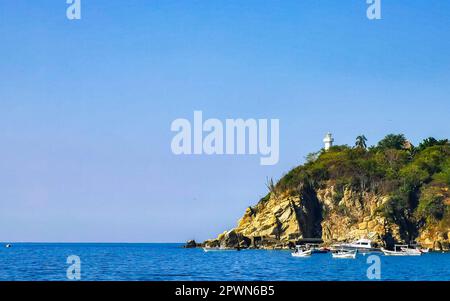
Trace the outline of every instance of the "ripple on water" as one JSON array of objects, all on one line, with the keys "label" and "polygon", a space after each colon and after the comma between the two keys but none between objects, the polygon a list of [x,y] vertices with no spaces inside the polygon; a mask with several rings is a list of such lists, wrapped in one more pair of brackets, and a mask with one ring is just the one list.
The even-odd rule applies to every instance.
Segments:
[{"label": "ripple on water", "polygon": [[[201,249],[183,249],[180,244],[16,244],[11,248],[0,249],[0,280],[66,280],[66,258],[70,255],[77,255],[81,258],[82,280],[247,280],[352,280],[361,281],[368,280],[366,274],[369,264],[366,263],[367,256],[358,255],[356,260],[333,259],[330,254],[315,254],[308,258],[294,258],[286,251],[250,250],[206,253]],[[382,280],[450,280],[450,254],[432,253],[417,257],[387,257],[380,255]]]}]

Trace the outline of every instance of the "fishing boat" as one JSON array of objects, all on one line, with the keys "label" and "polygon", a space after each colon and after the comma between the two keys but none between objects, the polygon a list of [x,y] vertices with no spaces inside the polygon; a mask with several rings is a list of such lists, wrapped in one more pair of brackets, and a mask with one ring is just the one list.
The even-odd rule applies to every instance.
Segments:
[{"label": "fishing boat", "polygon": [[384,249],[384,248],[381,249],[385,256],[419,256],[423,253],[418,249],[414,248],[411,248],[407,245],[395,245],[393,251]]},{"label": "fishing boat", "polygon": [[420,256],[422,253],[420,249],[418,248],[411,248],[408,246],[404,247],[402,247],[401,250],[404,251],[410,255],[415,256]]},{"label": "fishing boat", "polygon": [[317,244],[306,244],[306,248],[309,249],[311,249],[312,253],[312,254],[323,253],[327,253],[331,250],[325,247],[321,247]]},{"label": "fishing boat", "polygon": [[416,242],[412,242],[410,245],[411,248],[413,248],[422,253],[429,253],[430,249],[431,248],[422,248],[421,245]]},{"label": "fishing boat", "polygon": [[350,250],[343,249],[339,250],[336,250],[332,252],[332,257],[335,258],[342,258],[355,259],[357,254],[358,250],[354,249],[355,250]]},{"label": "fishing boat", "polygon": [[373,245],[371,240],[367,239],[360,239],[358,240],[350,243],[346,243],[340,244],[333,246],[338,250],[342,249],[349,250],[359,250],[357,251],[364,253],[380,251],[376,248]]},{"label": "fishing boat", "polygon": [[296,250],[292,253],[290,254],[294,257],[307,257],[311,256],[311,255],[313,251],[312,249],[307,249],[300,246],[296,246]]},{"label": "fishing boat", "polygon": [[221,251],[236,251],[237,249],[228,248],[216,247],[203,247],[204,252],[208,252]]}]

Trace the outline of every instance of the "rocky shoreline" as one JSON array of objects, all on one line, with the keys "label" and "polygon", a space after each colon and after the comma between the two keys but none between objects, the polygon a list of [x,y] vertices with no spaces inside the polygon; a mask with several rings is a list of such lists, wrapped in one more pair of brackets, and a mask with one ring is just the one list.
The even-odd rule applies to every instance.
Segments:
[{"label": "rocky shoreline", "polygon": [[[386,203],[389,198],[368,193],[359,193],[348,189],[340,200],[336,203],[333,187],[317,191],[314,195],[310,193],[297,196],[272,196],[254,207],[248,208],[244,215],[239,221],[237,227],[219,234],[217,238],[207,240],[195,246],[202,247],[218,248],[263,249],[293,249],[295,245],[304,242],[318,242],[325,246],[330,246],[336,243],[350,242],[362,238],[371,239],[377,246],[390,248],[396,243],[411,243],[411,240],[407,240],[400,226],[392,223],[377,210]],[[450,231],[444,232],[426,227],[419,230],[416,240],[422,247],[438,251],[449,251],[449,243]]]}]

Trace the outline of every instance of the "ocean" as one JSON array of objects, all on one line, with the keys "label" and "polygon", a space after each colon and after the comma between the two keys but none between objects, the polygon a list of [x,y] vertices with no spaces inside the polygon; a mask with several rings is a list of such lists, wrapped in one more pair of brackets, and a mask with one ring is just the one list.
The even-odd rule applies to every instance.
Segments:
[{"label": "ocean", "polygon": [[181,244],[137,244],[113,243],[109,244],[85,243],[16,243],[10,248],[5,248],[3,243],[0,249],[0,281],[67,281],[67,270],[71,265],[67,263],[67,258],[72,255],[78,256],[81,261],[79,268],[81,280],[88,281],[147,281],[172,280],[192,281],[199,280],[206,281],[210,280],[269,281],[314,281],[318,280],[329,281],[378,281],[368,278],[367,270],[373,268],[373,262],[368,260],[370,255],[378,255],[380,260],[379,268],[381,280],[389,281],[396,280],[425,280],[450,280],[450,253],[429,253],[421,256],[395,257],[383,256],[380,252],[367,255],[358,254],[356,259],[333,259],[330,254],[315,254],[308,258],[295,258],[287,251],[250,250],[215,252],[205,252],[201,249],[184,249]]}]

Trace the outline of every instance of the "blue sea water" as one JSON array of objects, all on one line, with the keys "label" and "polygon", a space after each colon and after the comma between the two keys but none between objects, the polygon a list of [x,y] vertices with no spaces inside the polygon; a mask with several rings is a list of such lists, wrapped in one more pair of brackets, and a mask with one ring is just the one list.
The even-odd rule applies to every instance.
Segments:
[{"label": "blue sea water", "polygon": [[[358,254],[357,259],[333,259],[330,254],[315,254],[308,258],[293,258],[288,251],[246,250],[241,251],[205,252],[201,249],[184,249],[181,244],[55,244],[33,243],[15,243],[12,248],[0,247],[0,281],[27,280],[67,280],[66,271],[69,266],[66,262],[68,255],[78,255],[81,260],[81,280],[121,281],[126,280],[136,281],[145,280],[244,280],[327,280],[343,281],[348,280],[367,281],[367,270],[371,264],[367,263],[368,255]],[[450,253],[430,253],[417,257],[387,257],[379,254],[381,261],[381,280],[450,280]]]}]

